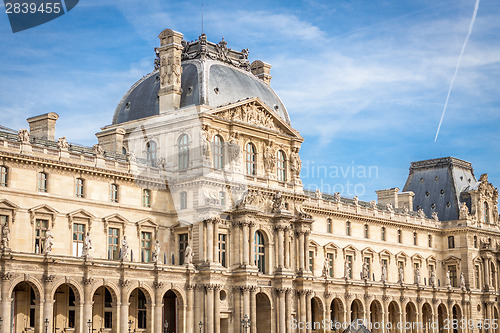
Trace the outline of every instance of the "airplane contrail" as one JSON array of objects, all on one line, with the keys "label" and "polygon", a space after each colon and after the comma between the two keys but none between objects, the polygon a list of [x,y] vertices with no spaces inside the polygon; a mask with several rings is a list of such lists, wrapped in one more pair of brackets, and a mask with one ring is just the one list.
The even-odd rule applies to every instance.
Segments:
[{"label": "airplane contrail", "polygon": [[440,121],[437,130],[434,142],[436,142],[439,134],[440,128],[442,124],[447,107],[452,88],[458,72],[459,67],[461,63],[464,51],[467,44],[472,31],[472,29],[476,19],[478,8],[480,0],[476,0],[474,10],[467,35],[464,41],[455,70],[454,74],[451,81],[446,99],[444,107]]}]

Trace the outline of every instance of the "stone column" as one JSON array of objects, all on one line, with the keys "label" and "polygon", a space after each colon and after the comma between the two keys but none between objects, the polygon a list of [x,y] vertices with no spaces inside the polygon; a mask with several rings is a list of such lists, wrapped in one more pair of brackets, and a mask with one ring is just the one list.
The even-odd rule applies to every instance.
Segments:
[{"label": "stone column", "polygon": [[211,221],[209,219],[207,222],[206,220],[207,234],[206,236],[207,240],[207,247],[206,245],[207,251],[207,260],[211,262],[213,261],[214,256],[213,249],[214,251],[213,242],[214,236],[213,229],[213,225]]},{"label": "stone column", "polygon": [[205,305],[207,322],[206,323],[206,333],[214,333],[214,312],[213,308],[214,304],[214,285],[209,284],[205,286],[206,290],[206,300]]},{"label": "stone column", "polygon": [[281,332],[285,333],[286,331],[286,322],[285,324],[286,319],[286,315],[285,304],[286,304],[285,299],[286,288],[277,288],[276,291],[278,295],[279,309],[278,331]]},{"label": "stone column", "polygon": [[[433,299],[432,314],[432,321],[434,322],[438,322],[438,301],[437,299]],[[434,329],[433,327],[432,331],[434,333],[440,332],[439,331],[439,325],[438,327]]]},{"label": "stone column", "polygon": [[304,271],[304,262],[305,264],[304,257],[305,252],[304,239],[304,232],[300,231],[298,232],[297,233],[297,237],[299,244],[299,271],[302,272]]},{"label": "stone column", "polygon": [[2,278],[1,295],[1,299],[2,297],[1,303],[2,309],[1,314],[3,321],[1,327],[1,333],[10,333],[11,317],[11,306],[12,300],[11,295],[9,292],[10,273],[6,274],[3,274]]},{"label": "stone column", "polygon": [[[45,320],[48,319],[48,325],[46,333],[52,333],[53,329],[53,308],[55,302],[52,296],[52,284],[53,276],[45,276],[44,278],[45,282],[44,287],[44,299],[45,297],[44,304],[43,313],[44,331],[45,333]],[[10,318],[10,306],[11,302],[10,295],[6,295],[2,295],[2,301],[7,300],[8,302],[8,315],[4,318]],[[10,331],[5,331],[8,332]]]},{"label": "stone column", "polygon": [[309,236],[310,232],[308,231],[306,231],[304,235],[304,256],[305,260],[304,262],[304,266],[307,271],[311,271],[309,269],[309,265],[305,263],[308,260],[309,256]]},{"label": "stone column", "polygon": [[389,313],[388,304],[389,296],[385,295],[383,295],[382,298],[382,304],[383,308],[382,313],[382,319],[384,324],[382,327],[382,333],[386,333],[388,332],[387,327],[388,329],[387,325],[389,322]]},{"label": "stone column", "polygon": [[486,292],[487,291],[490,289],[490,278],[491,280],[490,273],[490,259],[489,257],[485,257],[483,263],[484,261],[483,273],[484,271],[484,276],[483,280]]},{"label": "stone column", "polygon": [[285,229],[284,236],[284,267],[288,269],[290,268],[290,254],[291,256],[290,250],[291,252],[289,241],[290,228],[286,227]]},{"label": "stone column", "polygon": [[[299,321],[305,325],[305,324],[307,320],[306,309],[307,309],[306,304],[306,290],[299,290],[298,292],[300,300],[300,319]],[[304,333],[306,332],[305,328],[301,328],[303,329],[300,329],[300,333]]]},{"label": "stone column", "polygon": [[247,266],[249,263],[249,236],[248,227],[249,229],[248,223],[244,222],[243,224],[242,222],[242,236],[243,256],[243,266]]},{"label": "stone column", "polygon": [[242,287],[243,297],[243,309],[242,318],[246,315],[250,316],[250,287],[246,286],[244,286]]},{"label": "stone column", "polygon": [[400,320],[402,327],[397,331],[402,332],[404,332],[404,329],[406,321],[406,305],[405,307],[404,302],[401,302],[401,309]]},{"label": "stone column", "polygon": [[250,230],[249,246],[250,248],[250,264],[251,266],[255,266],[256,265],[255,260],[255,249],[254,240],[255,234],[256,224],[252,222],[252,223],[249,224]]},{"label": "stone column", "polygon": [[120,326],[120,333],[124,333],[128,332],[128,323],[129,319],[128,315],[129,301],[127,293],[128,280],[123,281],[123,279],[120,284],[121,284],[121,298],[120,315],[121,319]]},{"label": "stone column", "polygon": [[205,224],[204,222],[200,222],[198,225],[199,231],[199,258],[200,262],[205,262],[207,261],[207,257],[206,255],[204,238],[205,232],[205,227],[204,229]]},{"label": "stone column", "polygon": [[284,250],[284,230],[283,226],[279,225],[278,224],[275,228],[275,229],[277,233],[277,239],[278,245],[277,243],[278,251],[278,266],[277,264],[278,269],[283,269],[284,267],[284,255],[285,257]]},{"label": "stone column", "polygon": [[170,261],[172,260],[171,257],[171,244],[173,243],[171,239],[172,235],[172,233],[171,228],[166,228],[166,238],[167,244],[165,248],[164,257],[159,257],[159,259],[158,261],[163,263],[164,258],[165,256],[167,260],[168,261],[164,263],[167,264],[170,262],[170,264],[174,264]]},{"label": "stone column", "polygon": [[[489,320],[490,325],[491,325],[492,319],[492,308],[493,302],[488,301],[487,303],[486,301],[486,319],[490,319]],[[485,332],[492,332],[491,326],[490,328]],[[450,318],[451,320],[451,317]]]},{"label": "stone column", "polygon": [[92,279],[90,278],[84,278],[83,285],[84,283],[83,312],[83,327],[88,329],[86,324],[90,321],[88,320],[93,321],[92,314],[93,302],[93,298],[91,293],[91,289]]},{"label": "stone column", "polygon": [[186,319],[186,331],[189,332],[193,332],[194,330],[194,299],[194,290],[195,286],[191,284],[187,285],[187,298]]},{"label": "stone column", "polygon": [[154,284],[155,288],[155,296],[154,317],[155,318],[154,325],[154,332],[163,332],[163,306],[164,306],[163,302],[163,298],[161,292],[162,283],[155,282]]},{"label": "stone column", "polygon": [[[417,332],[422,332],[424,331],[423,327],[423,312],[421,306],[421,302],[418,302],[418,298],[417,301],[417,324],[418,326],[416,328]],[[421,324],[422,326],[420,326]]]},{"label": "stone column", "polygon": [[[306,301],[306,322],[312,323],[312,317],[311,300],[311,296],[312,292],[313,291],[309,290],[307,292],[305,303]],[[307,331],[308,333],[312,331],[309,328]]]},{"label": "stone column", "polygon": [[221,286],[219,285],[215,285],[214,288],[215,295],[214,296],[214,303],[213,307],[214,311],[215,331],[213,332],[218,333],[220,333],[220,294]]},{"label": "stone column", "polygon": [[257,287],[253,286],[250,289],[250,308],[251,306],[250,313],[250,318],[251,322],[250,333],[257,333],[257,313],[256,308],[257,306],[256,301]]},{"label": "stone column", "polygon": [[206,322],[204,316],[204,307],[201,302],[204,300],[205,295],[205,289],[203,285],[198,284],[194,290],[195,295],[194,299],[198,300],[197,301],[197,303],[198,307],[193,304],[194,312],[194,330],[198,329],[199,322],[202,321],[202,322],[204,326],[202,327],[206,327]]},{"label": "stone column", "polygon": [[214,228],[213,235],[213,262],[218,263],[219,263],[218,243],[219,231],[218,225],[218,221],[217,219],[213,219]]},{"label": "stone column", "polygon": [[286,333],[290,333],[292,332],[290,324],[290,320],[292,319],[291,313],[292,315],[293,299],[293,289],[291,288],[287,288],[286,293],[286,310],[285,317]]}]

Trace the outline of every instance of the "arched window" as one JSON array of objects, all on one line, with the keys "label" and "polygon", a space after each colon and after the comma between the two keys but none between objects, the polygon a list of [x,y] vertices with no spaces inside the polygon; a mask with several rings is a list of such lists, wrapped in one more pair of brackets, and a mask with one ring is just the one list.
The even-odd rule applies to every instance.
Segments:
[{"label": "arched window", "polygon": [[327,231],[328,233],[332,233],[333,229],[332,220],[333,219],[329,218],[327,220]]},{"label": "arched window", "polygon": [[386,241],[386,229],[387,228],[383,227],[381,229],[381,239],[382,241]]},{"label": "arched window", "polygon": [[256,175],[256,170],[257,172],[256,165],[257,159],[255,146],[251,143],[247,143],[246,148],[246,166],[247,174],[252,175]]},{"label": "arched window", "polygon": [[178,162],[179,170],[185,170],[188,168],[189,164],[189,140],[188,135],[184,134],[179,137],[178,143],[179,147],[178,154]]},{"label": "arched window", "polygon": [[218,135],[215,135],[213,139],[212,147],[213,165],[214,169],[222,169],[224,165],[224,153],[223,142],[224,144],[222,137]]},{"label": "arched window", "polygon": [[146,157],[151,166],[156,166],[157,156],[157,145],[155,141],[149,141],[146,145]]},{"label": "arched window", "polygon": [[263,234],[259,231],[255,231],[255,262],[260,272],[265,273],[265,242]]},{"label": "arched window", "polygon": [[485,201],[483,205],[483,222],[488,223],[489,223],[489,207],[487,202]]},{"label": "arched window", "polygon": [[277,179],[282,182],[286,181],[286,166],[287,168],[285,153],[281,150],[280,149],[277,153]]}]

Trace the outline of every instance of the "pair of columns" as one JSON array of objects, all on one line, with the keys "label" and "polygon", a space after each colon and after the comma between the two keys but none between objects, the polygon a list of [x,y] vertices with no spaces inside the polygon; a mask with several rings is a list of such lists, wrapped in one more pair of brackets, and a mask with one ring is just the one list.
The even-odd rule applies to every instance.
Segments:
[{"label": "pair of columns", "polygon": [[309,255],[309,237],[310,231],[308,230],[298,230],[300,231],[296,231],[296,237],[298,238],[299,248],[299,272],[309,271],[309,265],[307,265],[307,259]]},{"label": "pair of columns", "polygon": [[[199,223],[199,240],[200,258],[205,262],[211,262],[218,263],[219,261],[218,243],[219,239],[219,226],[220,218],[211,218]],[[205,242],[204,236],[206,229],[206,245]]]}]

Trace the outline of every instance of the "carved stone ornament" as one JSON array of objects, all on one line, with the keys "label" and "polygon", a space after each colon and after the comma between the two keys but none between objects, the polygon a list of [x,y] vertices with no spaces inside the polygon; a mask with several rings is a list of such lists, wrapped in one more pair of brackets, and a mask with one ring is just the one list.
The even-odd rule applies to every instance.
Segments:
[{"label": "carved stone ornament", "polygon": [[0,249],[4,251],[9,249],[10,239],[10,229],[8,223],[5,223],[1,228],[1,234]]},{"label": "carved stone ornament", "polygon": [[66,137],[62,137],[58,139],[57,145],[59,149],[63,150],[67,150],[69,147],[69,145],[66,139]]},{"label": "carved stone ornament", "polygon": [[299,153],[299,149],[298,147],[294,147],[292,150],[292,152],[290,158],[292,174],[295,177],[293,178],[298,178],[299,175],[301,171],[302,164]]},{"label": "carved stone ornament", "polygon": [[284,207],[284,199],[281,193],[281,192],[277,191],[273,198],[272,213],[280,213],[281,211]]},{"label": "carved stone ornament", "polygon": [[95,144],[94,146],[93,144],[92,150],[93,148],[93,153],[97,156],[103,156],[104,152],[104,151],[101,145],[99,144]]},{"label": "carved stone ornament", "polygon": [[419,218],[426,218],[426,216],[423,210],[424,209],[419,208],[421,209],[418,209],[417,214]]},{"label": "carved stone ornament", "polygon": [[438,212],[437,214],[437,212],[433,212],[432,214],[432,218],[435,222],[439,222]]},{"label": "carved stone ornament", "polygon": [[460,219],[467,219],[469,216],[469,209],[466,203],[464,202],[462,202],[460,206]]},{"label": "carved stone ornament", "polygon": [[264,166],[266,171],[270,172],[275,168],[276,164],[277,158],[271,143],[270,143],[265,147],[264,152]]},{"label": "carved stone ornament", "polygon": [[274,120],[274,116],[262,106],[255,102],[251,102],[234,108],[216,113],[215,116],[216,116],[229,121],[234,121],[246,123],[262,127],[279,132],[280,133],[286,133],[278,126],[277,126]]},{"label": "carved stone ornament", "polygon": [[333,196],[333,201],[339,203],[341,200],[340,192],[335,192]]},{"label": "carved stone ornament", "polygon": [[390,203],[389,202],[386,206],[387,211],[391,212],[389,213],[394,213],[394,209],[392,204]]},{"label": "carved stone ornament", "polygon": [[297,214],[298,215],[300,219],[312,219],[312,215],[304,211],[303,206],[300,204],[296,206],[296,210]]},{"label": "carved stone ornament", "polygon": [[359,198],[360,197],[357,196],[353,197],[353,204],[356,206],[360,205],[359,204]]},{"label": "carved stone ornament", "polygon": [[29,144],[29,140],[30,134],[28,130],[26,129],[20,129],[18,132],[18,141],[25,144]]},{"label": "carved stone ornament", "polygon": [[370,208],[375,209],[377,209],[377,204],[375,200],[371,200],[373,201],[370,201]]}]

